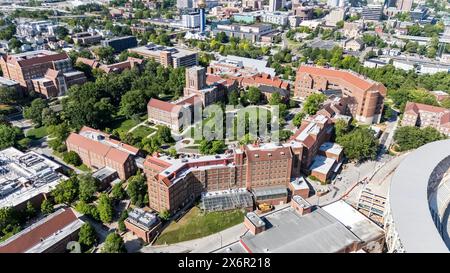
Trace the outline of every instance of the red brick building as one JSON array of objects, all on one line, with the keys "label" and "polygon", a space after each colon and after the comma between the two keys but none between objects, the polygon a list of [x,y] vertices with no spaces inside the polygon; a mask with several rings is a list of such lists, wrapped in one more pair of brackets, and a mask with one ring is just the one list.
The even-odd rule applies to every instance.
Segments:
[{"label": "red brick building", "polygon": [[60,253],[68,251],[67,249],[67,244],[71,241],[77,241],[79,231],[84,222],[77,217],[77,213],[70,208],[63,208],[38,221],[27,228],[0,243],[0,253]]},{"label": "red brick building", "polygon": [[438,107],[429,105],[411,102],[407,102],[401,124],[404,126],[415,126],[423,128],[428,127],[432,127],[445,135],[450,136],[450,110],[442,107]]},{"label": "red brick building", "polygon": [[125,180],[136,172],[137,169],[135,161],[135,157],[139,155],[140,151],[136,148],[111,138],[110,135],[86,126],[81,129],[79,133],[71,133],[66,141],[68,151],[74,151],[79,155],[85,165],[95,170],[105,167],[109,167],[116,170],[120,179]]},{"label": "red brick building", "polygon": [[200,196],[201,192],[243,188],[252,189],[268,188],[277,186],[286,188],[291,179],[292,163],[293,154],[290,147],[267,144],[260,147],[249,145],[222,155],[175,159],[165,156],[148,156],[144,163],[144,171],[147,177],[150,207],[158,211],[168,210],[173,211]]},{"label": "red brick building", "polygon": [[124,223],[127,229],[140,238],[146,243],[150,243],[155,237],[158,233],[161,227],[161,222],[159,218],[154,214],[145,211],[139,208],[135,208],[130,212],[128,214],[128,218],[124,219]]},{"label": "red brick building", "polygon": [[99,69],[104,72],[108,74],[111,73],[119,73],[127,69],[137,68],[140,69],[144,61],[144,60],[138,58],[128,57],[125,61],[108,65],[102,64],[99,61],[85,58],[81,57],[78,57],[76,62],[78,63],[82,63],[87,65],[93,69]]},{"label": "red brick building", "polygon": [[[22,88],[27,91],[34,90],[37,85],[37,92],[44,92],[43,95],[54,94],[63,95],[71,85],[84,83],[86,79],[83,72],[73,70],[69,56],[65,53],[57,53],[45,50],[34,51],[12,55],[5,55],[0,58],[0,65],[5,78],[17,81]],[[61,72],[64,75],[57,74],[53,71]],[[59,91],[55,92],[55,87]],[[39,80],[34,83],[33,80]],[[54,81],[58,81],[57,85]]]},{"label": "red brick building", "polygon": [[349,111],[354,119],[364,123],[378,123],[381,118],[384,99],[387,93],[386,87],[382,84],[363,77],[353,72],[315,66],[301,65],[297,71],[295,86],[294,97],[301,99],[306,99],[310,94],[319,93],[329,90],[340,90],[343,96],[354,99],[348,103]]}]

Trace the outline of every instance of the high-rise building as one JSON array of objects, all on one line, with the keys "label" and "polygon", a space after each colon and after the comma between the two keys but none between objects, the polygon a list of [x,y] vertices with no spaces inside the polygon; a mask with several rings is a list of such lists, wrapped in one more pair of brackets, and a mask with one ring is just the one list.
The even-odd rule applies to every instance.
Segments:
[{"label": "high-rise building", "polygon": [[344,7],[345,5],[345,0],[328,0],[327,3],[328,6],[331,7]]},{"label": "high-rise building", "polygon": [[396,2],[396,6],[398,10],[405,12],[409,12],[412,8],[413,0],[397,0]]},{"label": "high-rise building", "polygon": [[284,6],[284,1],[282,0],[270,0],[269,3],[269,11],[274,12],[272,11],[276,11],[280,9]]},{"label": "high-rise building", "polygon": [[199,0],[198,3],[199,12],[200,18],[200,32],[203,33],[205,32],[206,26],[206,20],[205,9],[206,5],[205,0]]},{"label": "high-rise building", "polygon": [[303,65],[298,69],[296,78],[294,96],[303,99],[314,93],[324,92],[328,90],[341,90],[343,97],[348,97],[352,98],[349,108],[351,115],[357,120],[364,123],[376,123],[380,121],[383,105],[384,98],[386,95],[387,89],[383,84],[370,80],[350,71],[325,68]]},{"label": "high-rise building", "polygon": [[363,7],[362,14],[362,18],[366,20],[372,20],[377,21],[381,19],[383,11],[383,5],[374,4],[372,5],[368,5]]}]

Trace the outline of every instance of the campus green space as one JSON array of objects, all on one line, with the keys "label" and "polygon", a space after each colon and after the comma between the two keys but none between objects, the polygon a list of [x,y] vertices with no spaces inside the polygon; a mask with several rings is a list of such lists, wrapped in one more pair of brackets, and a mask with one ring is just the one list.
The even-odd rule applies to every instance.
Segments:
[{"label": "campus green space", "polygon": [[240,209],[236,210],[217,212],[204,213],[197,207],[193,207],[190,211],[183,216],[178,222],[172,222],[162,233],[157,239],[156,244],[171,244],[203,237],[216,233],[233,226],[242,223],[244,218],[244,211]]},{"label": "campus green space", "polygon": [[46,136],[47,136],[47,128],[44,126],[40,127],[31,129],[26,132],[26,137],[30,138],[31,139],[36,139],[34,140],[40,139]]}]

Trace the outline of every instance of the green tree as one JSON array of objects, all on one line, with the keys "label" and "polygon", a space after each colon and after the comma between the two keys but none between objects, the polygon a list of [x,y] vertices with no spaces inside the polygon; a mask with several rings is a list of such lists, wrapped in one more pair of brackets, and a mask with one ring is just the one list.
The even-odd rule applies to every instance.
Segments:
[{"label": "green tree", "polygon": [[140,90],[133,90],[126,92],[122,97],[120,104],[120,114],[122,114],[129,118],[136,114],[139,114],[146,110],[147,103],[147,99],[144,92]]},{"label": "green tree", "polygon": [[345,155],[350,159],[361,161],[368,159],[375,159],[377,153],[378,147],[378,140],[376,139],[372,130],[367,128],[357,128],[349,133],[337,138],[336,141],[343,147]]},{"label": "green tree", "polygon": [[83,174],[85,175],[80,175],[78,176],[79,184],[79,199],[85,202],[90,202],[93,198],[98,189],[98,182],[92,175],[88,174]]},{"label": "green tree", "polygon": [[248,90],[247,93],[247,98],[250,103],[255,105],[259,103],[261,99],[261,91],[256,87],[251,86]]},{"label": "green tree", "polygon": [[75,201],[78,196],[78,181],[77,177],[73,176],[68,179],[58,184],[52,192],[52,196],[53,196],[56,203],[58,204],[63,203],[70,204]]},{"label": "green tree", "polygon": [[65,163],[71,164],[75,166],[80,166],[82,163],[82,161],[79,155],[74,151],[69,151],[63,155],[63,159]]},{"label": "green tree", "polygon": [[273,93],[269,100],[269,104],[272,105],[279,105],[282,101],[281,95],[277,92]]},{"label": "green tree", "polygon": [[103,253],[127,253],[124,242],[121,236],[114,232],[109,234],[108,235],[105,240],[102,250]]},{"label": "green tree", "polygon": [[110,64],[114,62],[114,50],[112,47],[108,46],[106,47],[99,47],[94,50],[95,55],[96,54],[100,61],[101,61],[107,64]]},{"label": "green tree", "polygon": [[170,212],[167,210],[163,210],[160,214],[159,212],[159,217],[163,220],[169,220],[170,216]]},{"label": "green tree", "polygon": [[155,135],[158,140],[159,140],[161,144],[170,143],[174,142],[173,138],[172,137],[171,130],[166,126],[159,126],[157,131]]},{"label": "green tree", "polygon": [[445,138],[440,132],[435,129],[431,127],[427,127],[422,129],[417,127],[411,126],[402,126],[395,131],[394,138],[394,142],[398,145],[397,150],[401,151],[405,151],[415,149],[428,143],[444,139]]},{"label": "green tree", "polygon": [[310,115],[314,115],[320,109],[320,105],[326,100],[326,96],[323,94],[319,93],[315,93],[307,97],[307,98],[303,106],[303,111]]},{"label": "green tree", "polygon": [[27,218],[27,219],[31,219],[32,218],[36,215],[37,211],[36,209],[30,201],[28,201],[26,205],[25,214]]},{"label": "green tree", "polygon": [[127,196],[127,194],[123,187],[123,182],[121,182],[114,185],[111,192],[112,196],[115,200],[122,200],[126,198]]},{"label": "green tree", "polygon": [[130,200],[132,204],[137,206],[141,207],[146,204],[144,204],[145,195],[147,194],[147,186],[146,181],[144,175],[143,177],[139,171],[137,174],[129,178],[128,181],[127,193],[131,200]]},{"label": "green tree", "polygon": [[15,145],[19,134],[18,129],[20,132],[20,128],[10,126],[6,124],[0,124],[0,150],[10,147]]},{"label": "green tree", "polygon": [[62,26],[58,26],[56,27],[54,32],[57,37],[57,38],[61,40],[62,39],[69,34],[69,30],[66,28]]},{"label": "green tree", "polygon": [[229,93],[228,98],[228,103],[235,106],[239,104],[239,93],[235,90],[233,90]]},{"label": "green tree", "polygon": [[2,207],[4,208],[0,208],[0,237],[4,236],[5,234],[17,232],[19,228],[19,222],[16,214],[13,208],[11,207]]},{"label": "green tree", "polygon": [[109,223],[112,221],[114,212],[112,201],[106,194],[102,193],[99,198],[97,208],[99,213],[100,219],[103,223]]},{"label": "green tree", "polygon": [[44,109],[48,107],[47,103],[44,99],[38,98],[34,100],[33,100],[30,106],[24,108],[24,117],[33,121],[36,127],[40,127],[42,124],[42,113]]},{"label": "green tree", "polygon": [[175,158],[179,155],[178,154],[175,148],[170,148],[169,150],[168,148],[168,153],[171,157]]},{"label": "green tree", "polygon": [[88,204],[83,201],[78,201],[75,206],[75,209],[79,212],[83,214],[87,215],[94,219],[98,221],[100,221],[99,211],[98,210],[96,206],[92,204]]},{"label": "green tree", "polygon": [[45,126],[49,126],[58,125],[58,124],[60,121],[58,116],[54,111],[49,108],[44,108],[42,111],[42,124]]},{"label": "green tree", "polygon": [[450,98],[447,98],[442,101],[441,102],[441,106],[445,108],[450,109]]},{"label": "green tree", "polygon": [[78,242],[82,245],[83,249],[88,249],[93,246],[94,246],[97,241],[97,234],[95,230],[92,226],[92,225],[87,222],[80,227]]},{"label": "green tree", "polygon": [[334,129],[335,127],[335,132],[336,138],[338,138],[342,137],[350,131],[350,128],[346,120],[340,119],[338,119],[335,123]]},{"label": "green tree", "polygon": [[124,220],[128,217],[128,213],[127,210],[123,210],[125,211],[122,211],[121,215],[120,215],[118,223],[119,231],[123,232],[126,231],[126,227],[124,223]]},{"label": "green tree", "polygon": [[296,113],[293,119],[293,125],[297,127],[301,127],[300,126],[303,120],[306,116],[307,115],[303,112],[299,112],[297,113]]},{"label": "green tree", "polygon": [[5,87],[0,87],[0,102],[4,103],[5,104],[13,104],[17,102],[20,97],[19,93],[15,88]]},{"label": "green tree", "polygon": [[41,212],[42,214],[47,215],[53,213],[54,209],[52,202],[48,199],[44,199],[42,203],[41,204]]}]

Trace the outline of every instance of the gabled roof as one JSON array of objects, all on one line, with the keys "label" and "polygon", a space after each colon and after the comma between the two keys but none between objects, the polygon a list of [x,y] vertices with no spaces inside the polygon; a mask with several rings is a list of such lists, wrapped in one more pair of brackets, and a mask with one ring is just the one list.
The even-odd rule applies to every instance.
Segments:
[{"label": "gabled roof", "polygon": [[148,103],[148,107],[150,107],[158,109],[166,112],[170,112],[174,111],[175,108],[179,108],[180,106],[178,105],[163,101],[153,98],[152,97]]},{"label": "gabled roof", "polygon": [[74,222],[79,221],[78,218],[72,210],[71,208],[67,208],[62,211],[58,211],[50,215],[33,225],[19,233],[10,238],[4,242],[0,243],[0,253],[23,253],[30,249],[69,225]]},{"label": "gabled roof", "polygon": [[412,102],[407,102],[406,106],[405,107],[405,113],[416,114],[417,114],[421,111],[429,112],[434,113],[442,113],[449,112],[450,114],[450,110],[447,109],[442,107],[435,106],[424,104]]},{"label": "gabled roof", "polygon": [[40,56],[34,56],[27,59],[17,59],[13,56],[8,56],[8,61],[9,60],[11,60],[9,58],[14,59],[20,67],[29,66],[44,63],[57,61],[64,60],[69,58],[67,54],[65,53],[58,53],[56,54]]},{"label": "gabled roof", "polygon": [[320,77],[331,78],[342,80],[362,90],[367,90],[377,84],[369,79],[366,79],[354,73],[348,71],[342,70],[332,69],[306,65],[301,65],[296,73],[305,73],[318,76]]}]

